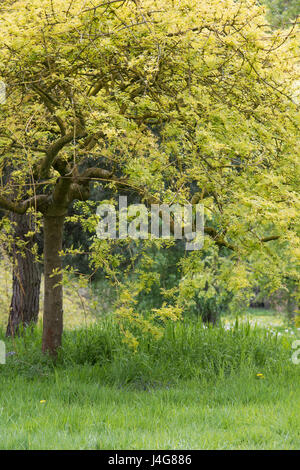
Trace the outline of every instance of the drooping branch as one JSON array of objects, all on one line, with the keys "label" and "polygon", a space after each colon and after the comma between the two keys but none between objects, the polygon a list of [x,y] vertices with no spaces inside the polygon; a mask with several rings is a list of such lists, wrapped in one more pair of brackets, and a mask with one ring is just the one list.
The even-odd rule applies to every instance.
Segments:
[{"label": "drooping branch", "polygon": [[[88,197],[82,185],[86,184],[89,179],[88,184],[93,178],[98,179],[103,179],[107,181],[111,181],[117,183],[118,185],[130,187],[130,182],[125,179],[113,178],[112,172],[99,168],[93,167],[84,171],[78,180],[82,184],[74,185],[73,188],[73,199],[77,198],[81,200],[86,200]],[[232,251],[237,251],[237,247],[226,240],[222,234],[219,231],[212,227],[204,226],[204,233],[212,238],[219,247],[225,247]],[[152,196],[146,196],[143,188],[132,187],[132,191],[137,191],[142,195],[144,200],[149,204],[160,203],[160,201]],[[196,204],[201,199],[211,195],[210,191],[203,190],[202,193],[196,193],[191,200],[192,204]],[[275,235],[262,238],[259,241],[263,243],[280,239],[279,235]],[[174,222],[171,217],[170,224],[171,222],[171,232],[174,233]]]}]

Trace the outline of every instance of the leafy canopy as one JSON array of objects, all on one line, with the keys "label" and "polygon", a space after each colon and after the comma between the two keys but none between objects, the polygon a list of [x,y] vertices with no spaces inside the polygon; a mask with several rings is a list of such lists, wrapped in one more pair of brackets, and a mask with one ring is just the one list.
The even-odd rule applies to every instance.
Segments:
[{"label": "leafy canopy", "polygon": [[[252,0],[204,0],[200,2],[189,0],[145,0],[109,1],[97,4],[93,1],[39,0],[1,2],[0,76],[7,84],[7,103],[0,107],[0,164],[1,172],[0,205],[5,209],[21,213],[29,209],[46,215],[65,215],[73,199],[84,201],[90,199],[90,182],[101,183],[118,192],[129,190],[136,192],[146,203],[202,201],[206,215],[206,250],[229,250],[234,270],[225,258],[220,277],[239,293],[248,287],[248,264],[256,267],[255,277],[268,266],[278,286],[287,272],[297,279],[300,253],[299,240],[299,103],[298,28],[274,31],[267,24],[264,8]],[[173,295],[173,310],[165,306],[160,315],[165,318],[179,312],[192,280],[197,272],[198,285],[203,285],[206,276],[199,253],[193,253],[184,264],[185,279],[178,292]],[[110,242],[95,239],[92,262],[97,266],[105,266],[110,276],[117,278],[119,261],[111,257]],[[148,276],[133,288],[127,284],[119,299],[120,313],[143,320],[134,313],[135,296],[151,281]]]}]

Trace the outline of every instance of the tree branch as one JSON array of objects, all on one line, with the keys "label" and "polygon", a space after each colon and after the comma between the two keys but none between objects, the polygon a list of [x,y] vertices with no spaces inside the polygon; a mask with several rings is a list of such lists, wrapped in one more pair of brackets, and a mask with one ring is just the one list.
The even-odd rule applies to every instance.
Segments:
[{"label": "tree branch", "polygon": [[66,127],[61,118],[55,114],[55,112],[53,106],[59,106],[59,102],[58,104],[50,95],[40,88],[34,84],[33,88],[40,97],[48,110],[59,127],[61,132],[62,137],[66,134]]},{"label": "tree branch", "polygon": [[60,150],[65,146],[70,143],[75,139],[86,137],[87,133],[81,129],[77,132],[71,132],[63,136],[54,142],[47,150],[46,155],[40,167],[40,178],[46,178],[53,163]]},{"label": "tree branch", "polygon": [[49,195],[38,195],[33,197],[19,203],[13,202],[1,196],[0,197],[0,207],[6,210],[8,210],[17,214],[25,214],[28,209],[32,207],[42,212],[45,210],[49,202]]}]

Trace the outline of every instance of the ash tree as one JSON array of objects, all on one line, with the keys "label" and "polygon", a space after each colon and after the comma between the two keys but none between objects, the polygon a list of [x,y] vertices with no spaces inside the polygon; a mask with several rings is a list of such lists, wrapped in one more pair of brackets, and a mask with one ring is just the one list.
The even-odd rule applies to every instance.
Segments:
[{"label": "ash tree", "polygon": [[[61,344],[63,325],[62,250],[64,220],[73,201],[89,201],[91,184],[101,184],[116,192],[135,191],[145,203],[203,202],[206,215],[206,244],[214,248],[226,248],[234,253],[236,278],[241,279],[240,263],[268,249],[269,255],[264,255],[267,264],[272,258],[276,266],[278,247],[290,258],[294,271],[299,254],[299,112],[295,88],[297,77],[297,29],[273,32],[266,22],[264,9],[251,0],[206,0],[202,2],[167,0],[114,0],[105,2],[52,0],[39,1],[5,0],[1,2],[0,77],[7,85],[7,100],[0,108],[0,162],[2,173],[9,166],[9,179],[0,186],[0,208],[18,214],[29,212],[43,219],[44,239],[44,308],[42,349],[55,357]],[[184,267],[186,274],[200,267],[196,253],[186,258]],[[186,296],[194,280],[186,278],[179,290]],[[158,314],[167,316],[172,311],[166,307]],[[98,263],[106,262],[100,255]],[[128,308],[123,296],[123,308]],[[236,282],[237,291],[243,287]]]}]

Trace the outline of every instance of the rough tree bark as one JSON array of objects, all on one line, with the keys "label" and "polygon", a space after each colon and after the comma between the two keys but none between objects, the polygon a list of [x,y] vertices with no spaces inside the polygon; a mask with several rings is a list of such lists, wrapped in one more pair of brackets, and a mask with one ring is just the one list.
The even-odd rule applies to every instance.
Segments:
[{"label": "rough tree bark", "polygon": [[42,350],[49,353],[55,357],[59,348],[62,343],[63,321],[63,308],[62,261],[59,253],[62,249],[63,229],[65,216],[44,216],[44,301],[43,324],[43,331]]},{"label": "rough tree bark", "polygon": [[[13,279],[12,294],[6,336],[13,336],[19,334],[21,330],[31,324],[35,324],[38,320],[40,287],[41,279],[41,267],[36,261],[31,249],[36,241],[36,237],[29,238],[25,236],[29,231],[33,230],[33,225],[30,216],[26,214],[22,215],[17,214],[13,214],[12,219],[15,224],[15,242],[12,247],[13,267]],[[25,249],[20,249],[17,244],[18,239],[27,243]]]}]

